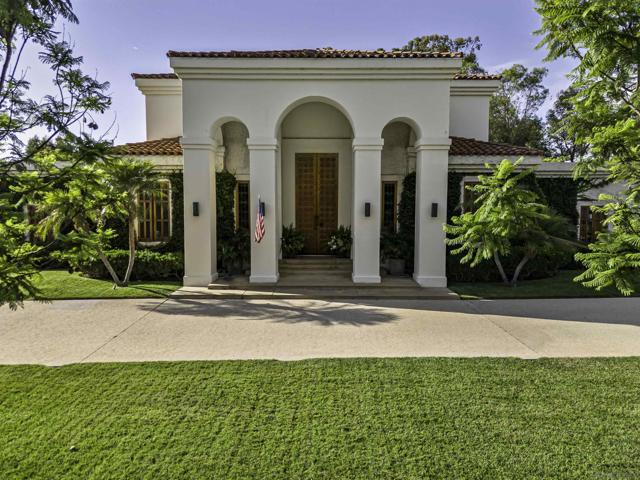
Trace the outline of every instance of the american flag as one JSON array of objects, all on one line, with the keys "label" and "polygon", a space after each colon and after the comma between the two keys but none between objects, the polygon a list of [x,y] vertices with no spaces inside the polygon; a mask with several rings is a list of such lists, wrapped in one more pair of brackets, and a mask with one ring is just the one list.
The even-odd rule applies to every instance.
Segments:
[{"label": "american flag", "polygon": [[255,232],[254,238],[256,243],[260,243],[265,234],[264,215],[264,203],[258,200],[258,209],[256,221]]}]

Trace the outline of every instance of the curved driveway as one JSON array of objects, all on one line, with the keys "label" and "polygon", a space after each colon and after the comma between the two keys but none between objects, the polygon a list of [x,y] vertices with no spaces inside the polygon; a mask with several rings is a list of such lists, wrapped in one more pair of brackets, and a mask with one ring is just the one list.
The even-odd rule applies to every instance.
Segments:
[{"label": "curved driveway", "polygon": [[466,301],[432,300],[366,300],[330,302],[319,300],[229,300],[175,298],[166,300],[68,300],[43,304],[28,302],[22,310],[0,309],[0,364],[35,363],[54,365],[82,362],[247,359],[273,359],[290,360],[325,357],[510,356],[529,358],[548,356],[640,356],[640,298]]}]

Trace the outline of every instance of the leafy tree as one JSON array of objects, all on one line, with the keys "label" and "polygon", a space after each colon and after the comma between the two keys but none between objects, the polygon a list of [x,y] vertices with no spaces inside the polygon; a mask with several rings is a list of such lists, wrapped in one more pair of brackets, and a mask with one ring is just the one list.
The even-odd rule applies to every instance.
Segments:
[{"label": "leafy tree", "polygon": [[502,72],[502,81],[499,91],[490,100],[489,137],[490,141],[542,149],[544,145],[544,131],[542,119],[538,115],[538,111],[547,98],[549,91],[543,86],[543,81],[548,72],[546,68],[534,68],[530,70],[521,64],[516,64]]},{"label": "leafy tree", "polygon": [[598,169],[606,169],[608,176],[607,180],[625,186],[621,194],[600,196],[607,205],[594,209],[608,216],[604,222],[609,230],[600,234],[596,242],[590,245],[591,252],[578,254],[577,258],[588,269],[576,279],[589,287],[600,289],[613,285],[624,294],[631,294],[634,290],[633,280],[640,268],[640,147],[640,60],[640,0],[536,0],[536,9],[542,20],[541,28],[535,33],[543,36],[538,48],[547,48],[547,60],[570,58],[578,64],[570,74],[574,94],[570,98],[574,114],[569,116],[565,129],[581,145],[589,145],[589,154],[576,164],[574,171],[575,177],[588,177]]},{"label": "leafy tree", "polygon": [[[451,253],[455,255],[462,254],[461,263],[469,263],[473,268],[485,260],[493,259],[505,284],[512,286],[516,286],[521,271],[528,262],[548,249],[571,248],[572,242],[564,238],[568,229],[565,219],[553,214],[548,207],[539,202],[538,195],[523,185],[525,179],[533,173],[533,169],[518,170],[521,160],[513,163],[505,159],[497,166],[485,164],[492,174],[479,176],[479,184],[466,187],[475,194],[477,210],[452,217],[452,225],[445,225],[448,244],[455,247]],[[513,272],[509,276],[504,268],[502,258],[516,256],[519,260]]]},{"label": "leafy tree", "polygon": [[[158,188],[159,174],[152,163],[110,156],[108,152],[100,152],[99,157],[95,162],[87,163],[77,166],[73,174],[60,180],[57,188],[44,192],[38,202],[43,218],[39,225],[39,232],[42,238],[53,237],[67,242],[72,247],[60,255],[72,264],[77,264],[97,256],[102,262],[114,281],[115,286],[128,286],[135,261],[136,251],[136,241],[135,224],[138,214],[138,195],[142,193],[154,193]],[[122,217],[127,218],[129,257],[126,272],[121,280],[109,261],[105,253],[115,232],[107,228],[107,220]],[[74,156],[67,151],[57,150],[49,154],[56,159],[55,168],[57,164],[71,161]],[[66,227],[70,228],[70,232],[62,234]]]},{"label": "leafy tree", "polygon": [[578,93],[575,89],[571,87],[559,93],[551,109],[547,112],[545,129],[546,143],[547,149],[549,154],[556,159],[562,161],[576,162],[584,158],[588,151],[588,146],[580,142],[575,132],[570,131],[569,125],[571,116],[576,114],[571,99]]},{"label": "leafy tree", "polygon": [[451,52],[462,52],[464,55],[462,62],[461,73],[468,74],[476,74],[485,73],[485,70],[479,65],[477,57],[477,52],[481,49],[482,45],[478,36],[474,37],[462,37],[452,38],[447,35],[433,34],[414,38],[398,50],[406,51],[428,51]]},{"label": "leafy tree", "polygon": [[[78,149],[86,153],[94,141],[87,136],[71,133],[75,126],[94,130],[99,128],[91,115],[104,112],[110,106],[110,99],[106,92],[109,85],[84,74],[80,69],[82,58],[73,55],[72,46],[53,28],[56,21],[77,22],[69,0],[0,0],[0,177],[7,180],[7,188],[0,193],[0,305],[7,303],[14,309],[24,298],[36,296],[38,292],[30,279],[37,271],[37,260],[48,252],[50,244],[38,245],[24,241],[31,237],[33,227],[26,222],[25,207],[34,193],[55,188],[57,180],[53,175],[48,155],[43,154],[58,137],[67,137],[67,141],[78,143]],[[30,84],[21,63],[22,55],[27,45],[34,45],[40,49],[39,60],[50,68],[53,84],[51,93],[38,100],[29,96]],[[56,169],[55,176],[66,177],[72,175],[77,165],[89,159],[77,158],[63,168]],[[25,146],[24,140],[34,128],[47,133]]]}]

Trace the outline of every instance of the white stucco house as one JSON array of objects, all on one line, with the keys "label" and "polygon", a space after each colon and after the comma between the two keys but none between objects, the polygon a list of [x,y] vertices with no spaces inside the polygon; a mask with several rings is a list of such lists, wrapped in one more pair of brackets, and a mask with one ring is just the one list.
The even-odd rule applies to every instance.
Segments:
[{"label": "white stucco house", "polygon": [[[499,77],[492,75],[459,75],[462,54],[429,52],[348,51],[327,49],[239,52],[168,52],[172,73],[132,75],[146,102],[146,141],[126,144],[127,154],[148,159],[165,169],[183,169],[184,205],[166,206],[150,231],[168,235],[168,216],[173,209],[184,208],[185,286],[206,286],[216,279],[215,174],[224,167],[238,178],[237,221],[253,229],[259,199],[265,204],[265,237],[259,242],[251,241],[250,283],[273,283],[279,279],[280,238],[283,225],[293,224],[306,235],[306,254],[323,254],[328,235],[340,225],[352,227],[352,280],[355,284],[381,282],[379,244],[382,225],[394,221],[404,175],[416,170],[416,215],[414,279],[420,286],[447,286],[443,224],[446,220],[448,171],[477,172],[487,162],[524,157],[525,163],[540,164],[542,153],[532,149],[488,142],[489,97],[499,88]],[[538,174],[567,175],[567,169],[552,164]]]}]

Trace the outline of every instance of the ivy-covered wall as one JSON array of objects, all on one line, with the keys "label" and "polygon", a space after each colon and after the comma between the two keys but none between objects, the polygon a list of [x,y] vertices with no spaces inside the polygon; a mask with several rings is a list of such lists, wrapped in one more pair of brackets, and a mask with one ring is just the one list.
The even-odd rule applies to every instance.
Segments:
[{"label": "ivy-covered wall", "polygon": [[[558,213],[568,218],[573,226],[577,221],[577,213],[576,209],[579,187],[577,182],[570,178],[538,178],[532,175],[527,177],[528,187],[539,195],[542,200]],[[415,171],[405,176],[398,212],[399,231],[407,247],[406,264],[407,272],[411,273],[413,269],[415,218]],[[499,275],[492,262],[487,262],[473,269],[466,265],[461,265],[458,257],[451,255],[447,248],[447,275],[450,279],[461,281],[490,281],[499,280]],[[451,217],[461,214],[461,199],[462,181],[465,176],[474,176],[478,174],[468,173],[449,172],[448,177],[447,208],[447,222],[451,222]],[[531,262],[523,273],[523,278],[533,278],[547,276],[553,273],[560,263],[567,261],[563,258],[538,258],[535,262]],[[510,259],[505,259],[505,265],[509,265]]]}]

